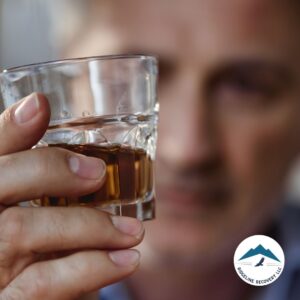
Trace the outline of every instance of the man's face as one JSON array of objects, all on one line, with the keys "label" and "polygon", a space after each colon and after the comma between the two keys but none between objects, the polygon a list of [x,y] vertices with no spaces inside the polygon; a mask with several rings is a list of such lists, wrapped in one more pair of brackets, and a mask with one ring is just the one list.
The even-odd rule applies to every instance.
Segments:
[{"label": "man's face", "polygon": [[157,221],[153,222],[147,234],[156,246],[162,249],[191,249],[205,253],[217,248],[226,240],[231,248],[245,236],[254,233],[261,233],[270,223],[276,211],[284,178],[292,161],[298,152],[300,132],[300,69],[298,27],[295,9],[289,8],[288,1],[233,0],[223,1],[213,0],[163,1],[159,0],[149,1],[118,1],[96,21],[78,47],[74,47],[70,54],[77,56],[133,52],[158,55],[160,63],[159,92],[160,112],[156,181],[157,195]]}]

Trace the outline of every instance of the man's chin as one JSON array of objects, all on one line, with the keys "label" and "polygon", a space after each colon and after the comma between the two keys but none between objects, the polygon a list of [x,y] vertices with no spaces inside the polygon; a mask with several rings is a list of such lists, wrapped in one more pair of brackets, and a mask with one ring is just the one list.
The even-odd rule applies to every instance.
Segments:
[{"label": "man's chin", "polygon": [[217,223],[213,222],[205,222],[203,217],[199,222],[199,216],[197,217],[190,212],[180,213],[178,218],[173,214],[166,216],[162,210],[155,221],[145,224],[146,230],[145,241],[146,245],[149,245],[153,252],[163,259],[164,263],[168,263],[178,265],[189,265],[194,266],[204,264],[212,265],[216,261],[220,255],[218,249],[221,249],[224,241],[224,236]]}]

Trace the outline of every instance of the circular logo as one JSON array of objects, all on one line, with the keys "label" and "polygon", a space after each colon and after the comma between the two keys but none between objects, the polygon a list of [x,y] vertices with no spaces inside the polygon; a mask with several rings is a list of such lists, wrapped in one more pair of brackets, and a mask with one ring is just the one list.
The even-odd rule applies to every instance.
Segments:
[{"label": "circular logo", "polygon": [[240,243],[235,252],[234,257],[234,266],[237,273],[242,280],[251,285],[258,286],[262,286],[270,284],[279,278],[283,270],[285,261],[284,253],[280,245],[273,239],[267,236],[261,235],[255,235],[247,238]]}]

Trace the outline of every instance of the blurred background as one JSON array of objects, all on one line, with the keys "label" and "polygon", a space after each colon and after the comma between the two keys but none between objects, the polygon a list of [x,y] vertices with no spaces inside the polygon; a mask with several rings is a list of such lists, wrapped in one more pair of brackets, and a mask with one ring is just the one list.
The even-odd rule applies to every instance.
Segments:
[{"label": "blurred background", "polygon": [[[0,0],[0,70],[21,65],[64,58],[63,51],[64,47],[76,43],[80,43],[80,40],[76,41],[75,36],[78,32],[82,24],[87,21],[87,16],[85,7],[87,2],[83,0]],[[300,202],[300,183],[300,159],[292,172],[289,180],[287,184],[287,188],[292,200]]]},{"label": "blurred background", "polygon": [[[5,68],[34,62],[53,59],[57,57],[57,55],[51,35],[51,29],[50,11],[49,7],[50,1],[30,0],[24,0],[20,1],[12,0],[0,0],[0,64],[1,68]],[[48,5],[44,5],[47,1]]]},{"label": "blurred background", "polygon": [[85,1],[78,0],[0,0],[0,70],[10,67],[39,62],[62,58],[61,51],[63,46],[68,45],[78,31],[82,22],[85,22]]}]

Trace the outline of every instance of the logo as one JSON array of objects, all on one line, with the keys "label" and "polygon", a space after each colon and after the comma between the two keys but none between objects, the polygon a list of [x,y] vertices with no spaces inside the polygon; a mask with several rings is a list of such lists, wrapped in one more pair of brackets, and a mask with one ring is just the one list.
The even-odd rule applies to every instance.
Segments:
[{"label": "logo", "polygon": [[237,273],[242,280],[251,285],[258,286],[262,286],[270,284],[279,278],[283,270],[285,261],[284,253],[280,245],[273,239],[267,236],[261,235],[256,235],[249,237],[242,241],[237,248],[234,255],[234,266]]}]

